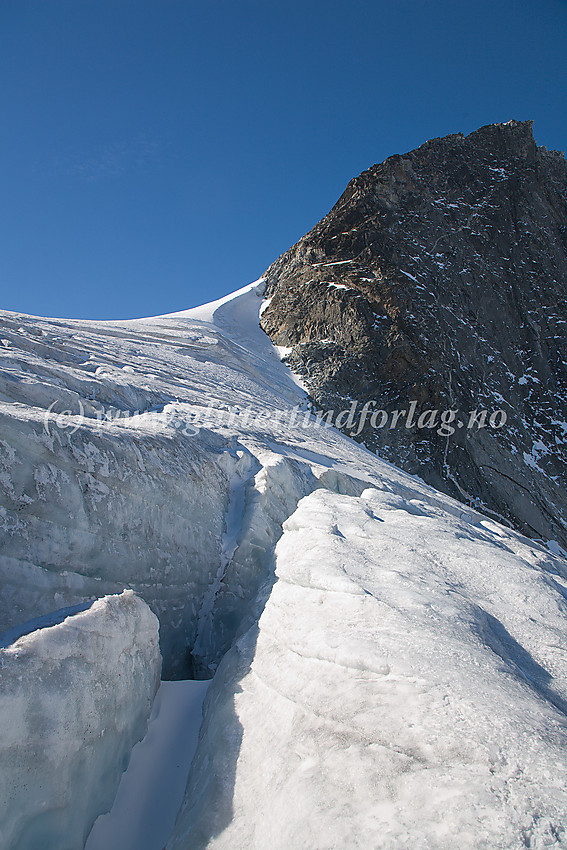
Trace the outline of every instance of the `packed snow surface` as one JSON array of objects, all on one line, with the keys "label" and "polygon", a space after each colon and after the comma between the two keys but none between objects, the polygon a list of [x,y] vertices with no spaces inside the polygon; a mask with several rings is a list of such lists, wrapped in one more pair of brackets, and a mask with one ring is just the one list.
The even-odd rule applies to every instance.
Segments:
[{"label": "packed snow surface", "polygon": [[224,658],[212,688],[201,749],[195,762],[186,803],[168,850],[206,846],[217,848],[471,848],[566,847],[567,778],[565,712],[567,707],[564,578],[541,564],[540,556],[518,536],[473,516],[456,517],[409,489],[396,492],[385,480],[355,497],[319,489],[303,499],[287,522],[276,550],[276,580],[259,621]]},{"label": "packed snow surface", "polygon": [[168,850],[297,848],[520,848],[567,847],[566,660],[567,565],[561,555],[524,538],[389,465],[333,429],[317,426],[301,390],[258,325],[262,288],[261,281],[211,305],[163,317],[112,323],[48,320],[2,313],[3,360],[0,378],[0,535],[0,629],[16,628],[26,620],[127,587],[137,590],[159,617],[166,676],[214,678],[205,695],[201,733]]},{"label": "packed snow surface", "polygon": [[133,745],[144,735],[162,665],[158,643],[158,622],[145,603],[128,590],[120,595],[106,597],[93,603],[89,609],[69,616],[57,624],[31,632],[0,651],[0,846],[5,850],[75,850],[81,848],[96,817],[110,806]]},{"label": "packed snow surface", "polygon": [[189,770],[197,743],[201,720],[202,705],[209,681],[188,681],[162,682],[157,693],[145,738],[134,747],[127,769],[123,776],[111,811],[98,817],[85,846],[85,850],[162,850],[170,835],[182,800]]}]

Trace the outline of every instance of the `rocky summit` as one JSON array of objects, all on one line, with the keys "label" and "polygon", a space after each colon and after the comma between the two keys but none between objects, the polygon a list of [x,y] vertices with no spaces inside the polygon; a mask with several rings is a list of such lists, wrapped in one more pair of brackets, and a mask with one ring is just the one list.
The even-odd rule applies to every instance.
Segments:
[{"label": "rocky summit", "polygon": [[567,550],[566,470],[567,416],[567,163],[563,154],[535,144],[531,121],[488,125],[466,136],[457,134],[429,141],[410,153],[391,157],[352,180],[328,215],[265,272],[267,302],[260,322],[275,344],[289,348],[286,361],[300,375],[324,424],[332,422],[392,462],[465,503],[490,514],[534,538],[555,541]]}]

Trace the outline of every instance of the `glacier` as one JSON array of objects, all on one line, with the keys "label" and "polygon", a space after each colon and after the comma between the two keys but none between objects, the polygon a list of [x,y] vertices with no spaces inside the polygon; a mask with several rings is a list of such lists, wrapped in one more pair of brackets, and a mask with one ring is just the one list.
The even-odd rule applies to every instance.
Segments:
[{"label": "glacier", "polygon": [[561,555],[469,509],[388,463],[317,419],[302,388],[258,325],[265,286],[260,280],[210,305],[160,317],[117,322],[61,320],[0,313],[0,630],[16,629],[27,620],[130,588],[159,617],[164,679],[212,679],[204,699],[202,727],[181,807],[167,850],[210,848],[452,848],[567,847],[566,690],[567,563]]},{"label": "glacier", "polygon": [[276,550],[276,579],[259,620],[224,657],[211,688],[201,744],[194,763],[186,802],[167,850],[202,847],[221,848],[269,847],[500,848],[565,846],[567,682],[565,676],[563,579],[543,568],[538,556],[520,537],[465,514],[460,520],[424,500],[378,484],[358,496],[344,496],[321,489],[304,498],[286,524]]}]

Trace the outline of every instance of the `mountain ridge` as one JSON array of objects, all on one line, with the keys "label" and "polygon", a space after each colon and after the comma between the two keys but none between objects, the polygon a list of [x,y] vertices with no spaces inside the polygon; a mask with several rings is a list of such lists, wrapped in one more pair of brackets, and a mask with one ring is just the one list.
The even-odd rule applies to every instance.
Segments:
[{"label": "mountain ridge", "polygon": [[[564,356],[567,319],[567,163],[562,153],[535,144],[532,121],[485,125],[467,136],[457,134],[430,140],[407,154],[392,156],[352,179],[332,209],[314,228],[272,264],[265,274],[268,302],[260,322],[275,344],[291,348],[287,362],[301,378],[317,408],[340,410],[355,400],[361,408],[373,402],[391,417],[395,410],[437,411],[456,410],[454,434],[439,433],[431,428],[371,427],[370,416],[354,438],[441,490],[510,524],[536,539],[555,539],[567,547],[567,515],[563,491],[567,477],[565,457],[567,410],[567,369]],[[472,413],[486,410],[484,428],[474,419],[468,428]],[[490,416],[501,410],[502,427],[490,428]]]}]

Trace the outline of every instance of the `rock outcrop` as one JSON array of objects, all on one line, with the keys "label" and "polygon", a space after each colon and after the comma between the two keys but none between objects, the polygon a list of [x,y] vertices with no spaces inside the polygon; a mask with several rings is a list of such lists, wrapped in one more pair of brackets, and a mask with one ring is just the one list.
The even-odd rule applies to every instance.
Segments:
[{"label": "rock outcrop", "polygon": [[[317,409],[335,411],[329,418],[375,451],[439,489],[510,524],[532,537],[556,541],[567,549],[566,471],[567,417],[567,162],[562,154],[536,145],[530,121],[486,126],[467,136],[457,134],[429,141],[411,153],[391,157],[353,179],[329,214],[267,270],[266,304],[260,322],[275,344],[292,348],[286,360],[302,378]],[[339,411],[350,411],[338,421]]]}]

